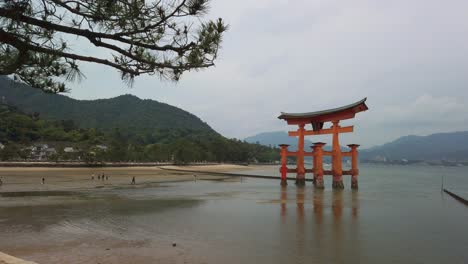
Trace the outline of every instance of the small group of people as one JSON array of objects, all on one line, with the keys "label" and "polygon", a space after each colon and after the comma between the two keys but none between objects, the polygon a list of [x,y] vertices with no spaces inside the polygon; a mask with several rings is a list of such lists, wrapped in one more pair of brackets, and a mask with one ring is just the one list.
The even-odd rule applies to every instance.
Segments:
[{"label": "small group of people", "polygon": [[[98,177],[97,175],[98,180],[108,180],[109,178],[109,176],[104,174],[103,172],[102,174],[98,174]],[[95,176],[93,173],[91,179],[94,180]]]},{"label": "small group of people", "polygon": [[[97,178],[100,180],[109,180],[109,176],[102,173],[103,174],[98,174]],[[131,182],[132,185],[136,184],[136,180],[135,176],[133,176]],[[45,179],[43,176],[41,179],[41,184],[45,184]],[[0,186],[4,185],[3,184],[3,180],[0,176]],[[93,181],[95,177],[94,173],[91,178]],[[193,176],[196,177],[196,175]]]},{"label": "small group of people", "polygon": [[[103,172],[102,174],[98,174],[97,177],[98,180],[109,180],[109,176],[104,174]],[[136,184],[136,180],[135,176],[133,176],[131,182],[132,185]],[[95,178],[95,174],[92,174],[92,175],[91,179],[94,180]]]}]

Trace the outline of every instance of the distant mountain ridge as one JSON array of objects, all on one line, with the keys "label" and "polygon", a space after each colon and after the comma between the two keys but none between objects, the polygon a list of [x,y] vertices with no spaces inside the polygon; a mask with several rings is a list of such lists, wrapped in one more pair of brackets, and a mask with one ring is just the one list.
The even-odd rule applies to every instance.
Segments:
[{"label": "distant mountain ridge", "polygon": [[[414,160],[437,161],[443,160],[452,161],[468,161],[468,131],[440,133],[425,136],[419,136],[413,135],[405,136],[391,142],[382,145],[360,150],[360,160],[373,160],[377,161],[392,160]],[[291,149],[297,149],[297,139],[293,137],[288,137],[287,132],[269,132],[261,133],[244,139],[248,142],[253,143],[257,142],[264,145],[270,145],[287,144],[291,145]],[[306,141],[306,146],[311,145],[313,142]],[[348,148],[342,147],[343,151]]]},{"label": "distant mountain ridge", "polygon": [[[256,143],[267,146],[273,146],[277,147],[280,144],[286,144],[290,145],[290,149],[292,150],[296,150],[297,148],[297,138],[293,137],[289,137],[287,132],[281,131],[276,131],[274,132],[268,132],[260,133],[256,135],[245,138],[244,140],[249,143]],[[309,146],[313,144],[312,142],[306,139],[305,141],[305,145]]]},{"label": "distant mountain ridge", "polygon": [[[290,137],[287,132],[281,131],[277,131],[273,132],[268,132],[260,133],[256,135],[245,138],[244,140],[249,143],[256,143],[267,146],[278,147],[279,144],[285,144],[290,145],[288,149],[293,151],[297,150],[298,146],[298,141],[297,137]],[[315,143],[306,138],[304,140],[306,151],[309,151],[311,146]],[[326,150],[330,150],[331,148],[330,144],[328,144],[323,148]],[[341,146],[342,151],[347,151],[350,149],[347,147]]]},{"label": "distant mountain ridge", "polygon": [[419,136],[413,135],[405,136],[393,141],[380,146],[377,146],[360,152],[361,159],[376,160],[382,159],[393,160],[405,159],[410,160],[423,160],[430,161],[437,160],[460,161],[468,161],[468,131],[456,132],[438,133],[426,136]]},{"label": "distant mountain ridge", "polygon": [[63,95],[54,95],[45,93],[22,84],[15,83],[5,76],[0,76],[0,96],[5,103],[16,107],[22,111],[28,113],[38,112],[42,117],[53,120],[73,120],[79,127],[88,128],[108,129],[119,127],[137,132],[150,129],[170,129],[177,128],[188,129],[216,133],[210,126],[194,115],[181,109],[167,104],[152,100],[147,99],[143,100],[133,95],[124,95],[109,99],[87,100],[76,100]]}]

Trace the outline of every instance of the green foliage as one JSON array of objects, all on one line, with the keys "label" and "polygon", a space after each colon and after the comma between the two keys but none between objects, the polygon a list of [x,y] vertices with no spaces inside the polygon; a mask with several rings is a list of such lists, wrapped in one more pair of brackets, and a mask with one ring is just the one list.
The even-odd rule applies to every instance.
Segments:
[{"label": "green foliage", "polygon": [[8,77],[0,76],[0,97],[3,97],[7,104],[15,106],[22,111],[28,113],[39,113],[42,118],[49,120],[54,120],[65,123],[56,125],[64,126],[65,130],[72,130],[78,127],[83,128],[93,128],[108,132],[117,127],[124,133],[155,137],[154,130],[163,129],[188,129],[214,132],[207,124],[194,115],[176,107],[163,103],[151,100],[143,100],[131,95],[125,95],[110,99],[89,100],[77,100],[61,95],[57,95],[45,94],[41,92],[24,85],[14,83]]},{"label": "green foliage", "polygon": [[0,152],[0,158],[2,161],[6,161],[6,160],[19,158],[23,155],[21,155],[21,151],[18,145],[13,143],[14,144],[7,144]]},{"label": "green foliage", "polygon": [[[40,119],[35,115],[27,115],[12,107],[0,103],[0,141],[6,146],[0,153],[1,160],[16,159],[24,159],[28,157],[26,147],[38,142],[46,142],[57,148],[57,153],[51,155],[47,158],[54,161],[63,160],[76,160],[79,156],[82,161],[91,163],[105,161],[123,162],[132,161],[141,161],[152,162],[157,161],[182,163],[207,161],[212,162],[271,162],[279,159],[279,150],[272,148],[255,144],[251,144],[233,139],[227,139],[210,130],[203,130],[184,128],[145,130],[135,134],[121,129],[115,129],[106,132],[93,129],[77,129],[71,121],[49,121]],[[62,149],[66,146],[73,146],[81,151],[74,153],[65,153]],[[96,144],[102,144],[108,146],[107,150],[100,149]]]}]

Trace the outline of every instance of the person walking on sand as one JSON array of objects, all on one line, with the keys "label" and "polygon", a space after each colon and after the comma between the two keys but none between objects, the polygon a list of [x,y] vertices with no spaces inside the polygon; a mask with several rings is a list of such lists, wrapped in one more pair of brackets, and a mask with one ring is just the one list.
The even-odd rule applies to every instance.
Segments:
[{"label": "person walking on sand", "polygon": [[0,186],[4,185],[3,184],[2,178],[0,176]]},{"label": "person walking on sand", "polygon": [[45,178],[43,177],[41,181],[41,184],[45,184]]},{"label": "person walking on sand", "polygon": [[100,180],[100,176],[101,177],[99,173],[98,175],[98,180]]},{"label": "person walking on sand", "polygon": [[131,183],[132,185],[136,184],[136,181],[134,176],[133,175]]}]

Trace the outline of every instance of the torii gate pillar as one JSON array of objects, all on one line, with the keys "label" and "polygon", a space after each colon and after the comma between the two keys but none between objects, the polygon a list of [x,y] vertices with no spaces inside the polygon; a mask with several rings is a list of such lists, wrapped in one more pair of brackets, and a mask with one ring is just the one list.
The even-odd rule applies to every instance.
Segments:
[{"label": "torii gate pillar", "polygon": [[358,163],[358,153],[357,148],[360,146],[356,144],[351,144],[347,146],[351,148],[351,172],[350,170],[351,178],[351,188],[354,189],[358,189],[358,179],[359,171],[357,163]]},{"label": "torii gate pillar", "polygon": [[323,147],[326,143],[318,142],[314,143],[313,150],[313,163],[314,169],[313,167],[314,179],[314,184],[317,189],[324,189],[324,182],[323,178],[324,174],[323,165]]},{"label": "torii gate pillar", "polygon": [[286,144],[282,144],[280,145],[281,149],[281,166],[280,170],[281,174],[281,186],[287,186],[287,169],[288,171],[287,164],[287,160],[288,146],[290,146]]},{"label": "torii gate pillar", "polygon": [[297,156],[297,169],[296,167],[297,172],[296,181],[296,185],[300,186],[304,186],[305,184],[305,174],[306,172],[304,162],[305,151],[304,150],[304,140],[305,124],[301,124],[299,125],[298,134],[298,148],[296,158]]},{"label": "torii gate pillar", "polygon": [[333,182],[332,187],[335,189],[344,189],[344,186],[342,177],[343,173],[342,166],[342,155],[340,146],[339,141],[339,120],[336,120],[332,121],[332,125],[333,123],[332,130],[333,135],[332,144],[332,168]]}]

